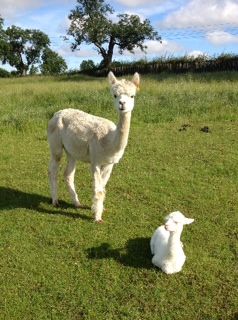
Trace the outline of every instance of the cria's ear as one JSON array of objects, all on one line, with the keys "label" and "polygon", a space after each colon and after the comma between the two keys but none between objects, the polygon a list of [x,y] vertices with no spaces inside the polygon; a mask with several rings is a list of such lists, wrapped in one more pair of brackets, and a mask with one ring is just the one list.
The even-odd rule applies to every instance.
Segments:
[{"label": "cria's ear", "polygon": [[185,217],[184,224],[190,224],[194,222],[194,219],[186,218]]},{"label": "cria's ear", "polygon": [[117,81],[117,80],[112,71],[110,71],[108,75],[108,79],[110,84],[112,85],[116,83]]},{"label": "cria's ear", "polygon": [[138,73],[136,72],[133,77],[132,80],[133,84],[134,83],[138,90],[139,90],[140,81],[140,77]]}]

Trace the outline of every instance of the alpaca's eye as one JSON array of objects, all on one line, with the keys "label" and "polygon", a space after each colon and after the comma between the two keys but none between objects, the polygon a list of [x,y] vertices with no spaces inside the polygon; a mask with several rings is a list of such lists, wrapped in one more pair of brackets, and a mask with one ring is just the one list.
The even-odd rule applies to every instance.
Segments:
[{"label": "alpaca's eye", "polygon": [[114,98],[117,98],[117,95],[114,95]]},{"label": "alpaca's eye", "polygon": [[131,98],[134,98],[136,96],[132,95]]}]

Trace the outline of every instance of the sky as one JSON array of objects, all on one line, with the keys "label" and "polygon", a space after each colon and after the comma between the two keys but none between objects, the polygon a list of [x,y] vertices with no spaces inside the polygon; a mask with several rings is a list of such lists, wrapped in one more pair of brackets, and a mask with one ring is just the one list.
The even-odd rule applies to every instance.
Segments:
[{"label": "sky", "polygon": [[[115,49],[114,59],[121,61],[135,61],[141,59],[151,60],[161,57],[181,56],[188,55],[196,56],[202,54],[210,56],[217,56],[224,53],[238,54],[238,0],[110,0],[106,0],[115,10],[112,19],[118,14],[125,13],[139,15],[141,19],[149,19],[152,25],[162,38],[162,43],[155,41],[145,41],[148,48],[146,54],[136,49],[134,55],[126,51],[122,56]],[[70,70],[79,69],[80,63],[84,60],[92,59],[95,63],[99,63],[101,59],[94,47],[85,45],[81,46],[79,50],[73,52],[70,47],[70,42],[62,40],[66,33],[70,23],[68,16],[71,10],[75,8],[77,0],[0,0],[0,14],[4,20],[4,27],[15,25],[23,28],[38,29],[48,34],[51,41],[51,48],[62,56],[65,60]]]}]

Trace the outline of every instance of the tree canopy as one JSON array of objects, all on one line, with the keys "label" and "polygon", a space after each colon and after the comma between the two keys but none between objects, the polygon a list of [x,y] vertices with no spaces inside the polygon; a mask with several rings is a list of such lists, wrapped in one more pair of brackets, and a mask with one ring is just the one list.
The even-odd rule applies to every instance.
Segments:
[{"label": "tree canopy", "polygon": [[42,75],[43,74],[60,74],[66,71],[67,67],[67,65],[64,59],[57,53],[53,51],[49,48],[46,48],[43,52],[42,56],[42,60],[43,62],[40,67]]},{"label": "tree canopy", "polygon": [[63,58],[61,57],[55,52],[50,49],[50,40],[48,36],[40,30],[32,29],[23,29],[14,25],[4,30],[3,25],[4,21],[0,16],[0,60],[4,64],[8,63],[11,66],[16,68],[18,74],[23,75],[28,73],[33,74],[37,72],[39,65],[42,73],[55,74],[64,72],[67,68],[67,66]]},{"label": "tree canopy", "polygon": [[16,68],[20,75],[26,74],[30,67],[36,63],[39,63],[42,52],[43,49],[48,47],[50,43],[49,37],[41,31],[32,29],[23,29],[14,25],[7,28],[5,32],[5,49],[3,52],[3,56],[2,60],[3,64],[7,63],[12,66]]},{"label": "tree canopy", "polygon": [[117,22],[113,22],[110,18],[109,15],[114,13],[114,9],[103,0],[77,0],[76,8],[72,10],[69,16],[71,23],[67,35],[72,36],[73,40],[71,47],[74,50],[79,49],[82,43],[91,44],[95,46],[97,51],[102,57],[102,61],[101,66],[106,68],[110,67],[114,51],[115,46],[117,46],[121,54],[126,50],[133,53],[135,48],[145,51],[147,47],[144,44],[145,40],[156,40],[161,41],[161,38],[151,25],[148,19],[141,21],[140,17],[136,15],[121,14],[117,15]]}]

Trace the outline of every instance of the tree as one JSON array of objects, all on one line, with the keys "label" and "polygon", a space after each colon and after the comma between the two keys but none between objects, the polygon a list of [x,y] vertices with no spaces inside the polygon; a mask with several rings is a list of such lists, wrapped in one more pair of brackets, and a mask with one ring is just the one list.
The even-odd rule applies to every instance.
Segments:
[{"label": "tree", "polygon": [[3,64],[8,63],[13,67],[15,67],[20,75],[25,75],[31,66],[40,62],[40,58],[43,50],[50,45],[50,41],[48,36],[44,33],[38,30],[30,29],[23,29],[16,26],[12,26],[7,28],[5,32],[6,38],[6,44],[5,49],[3,53],[3,59],[2,57]]},{"label": "tree", "polygon": [[4,30],[3,27],[4,20],[3,20],[0,15],[0,60],[4,59],[3,58],[3,53],[5,52],[7,43],[6,42],[6,35]]},{"label": "tree", "polygon": [[89,59],[90,60],[83,60],[80,65],[80,70],[83,71],[92,70],[96,69],[96,64],[95,66],[94,61]]},{"label": "tree", "polygon": [[72,50],[78,49],[82,43],[93,44],[103,59],[100,65],[104,68],[109,68],[112,61],[113,53],[116,45],[119,49],[121,55],[125,49],[133,53],[135,48],[138,48],[145,52],[147,47],[144,44],[145,40],[157,40],[161,41],[161,39],[151,25],[148,19],[141,21],[138,15],[133,15],[123,14],[117,15],[119,22],[113,22],[108,16],[114,12],[112,7],[103,0],[77,0],[76,8],[72,10],[69,16],[71,23],[68,31],[68,35],[73,37],[73,42],[71,46]]},{"label": "tree", "polygon": [[51,48],[46,48],[43,53],[42,58],[43,63],[42,63],[40,67],[42,74],[60,74],[66,71],[67,69],[67,65],[64,59],[55,52],[50,49]]}]

